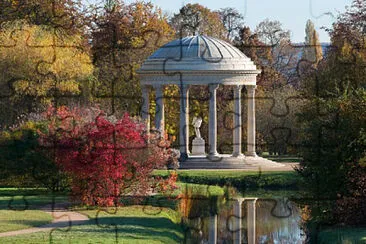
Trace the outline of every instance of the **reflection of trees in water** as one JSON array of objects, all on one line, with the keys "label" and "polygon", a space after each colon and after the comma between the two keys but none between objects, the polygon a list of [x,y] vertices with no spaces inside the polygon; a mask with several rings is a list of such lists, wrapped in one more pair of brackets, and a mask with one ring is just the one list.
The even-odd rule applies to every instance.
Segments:
[{"label": "reflection of trees in water", "polygon": [[228,201],[227,204],[228,207],[221,210],[220,211],[218,215],[218,224],[217,228],[218,238],[218,243],[232,243],[233,241],[233,235],[230,229],[233,229],[228,226],[228,225],[232,224],[228,221],[228,217],[234,215],[234,213],[232,205],[233,204],[232,201]]},{"label": "reflection of trees in water", "polygon": [[182,218],[182,222],[185,230],[185,243],[208,243],[209,239],[210,217],[216,215],[226,207],[226,201],[225,197],[221,196],[211,196],[209,197],[205,194],[193,194],[193,188],[187,187],[181,197],[178,209],[181,214]]},{"label": "reflection of trees in water", "polygon": [[301,216],[298,207],[294,203],[289,201],[285,198],[281,199],[258,199],[256,207],[256,234],[258,243],[304,243],[304,238],[303,233],[300,227]]}]

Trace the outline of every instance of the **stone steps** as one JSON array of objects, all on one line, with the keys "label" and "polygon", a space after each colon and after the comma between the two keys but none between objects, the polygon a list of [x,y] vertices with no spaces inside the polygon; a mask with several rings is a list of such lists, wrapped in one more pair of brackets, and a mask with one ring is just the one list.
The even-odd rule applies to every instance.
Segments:
[{"label": "stone steps", "polygon": [[280,169],[286,165],[274,162],[270,160],[264,158],[258,157],[232,157],[228,155],[220,155],[210,160],[209,158],[203,156],[199,157],[190,157],[184,161],[180,162],[180,169],[237,169],[260,170],[270,169],[274,170],[277,169],[282,170]]}]

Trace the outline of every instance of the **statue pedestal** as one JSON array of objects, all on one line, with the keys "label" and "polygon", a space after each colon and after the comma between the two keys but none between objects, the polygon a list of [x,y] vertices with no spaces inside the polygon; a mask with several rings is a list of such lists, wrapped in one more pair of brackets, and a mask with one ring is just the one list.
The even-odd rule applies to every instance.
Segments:
[{"label": "statue pedestal", "polygon": [[206,156],[205,149],[205,140],[201,138],[197,138],[197,136],[192,142],[192,153],[190,154],[195,155],[202,155]]}]

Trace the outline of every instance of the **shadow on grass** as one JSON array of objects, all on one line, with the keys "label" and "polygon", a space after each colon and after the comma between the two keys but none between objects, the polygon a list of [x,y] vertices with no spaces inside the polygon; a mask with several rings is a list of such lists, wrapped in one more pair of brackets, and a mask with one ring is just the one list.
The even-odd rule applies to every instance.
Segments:
[{"label": "shadow on grass", "polygon": [[[29,228],[38,227],[42,227],[49,224],[50,222],[51,221],[43,220],[7,220],[6,222],[9,224],[21,224],[25,226],[29,226]],[[1,230],[0,233],[2,232]]]},{"label": "shadow on grass", "polygon": [[[43,225],[42,221],[32,220],[26,220],[21,223],[32,227],[47,228],[51,228],[55,230],[52,234],[53,238],[58,239],[63,233],[67,232],[76,239],[83,238],[86,236],[92,236],[96,238],[102,238],[111,239],[118,238],[156,240],[160,240],[164,242],[168,241],[170,243],[180,243],[183,239],[183,230],[181,226],[166,218],[162,217],[100,217],[97,219],[92,219],[84,221],[73,221],[70,226],[69,221],[65,220],[54,223]],[[18,223],[15,220],[10,223]]]},{"label": "shadow on grass", "polygon": [[61,196],[43,195],[33,195],[23,196],[21,195],[13,196],[9,195],[11,196],[0,196],[0,210],[8,210],[21,211],[33,209],[37,209],[41,206],[52,203],[53,199],[57,202],[64,202],[68,200],[68,198],[69,197],[60,195]]},{"label": "shadow on grass", "polygon": [[[180,242],[183,237],[183,230],[179,224],[177,224],[166,218],[158,217],[101,217],[97,219],[94,218],[88,221],[77,221],[72,222],[72,226],[80,226],[76,229],[72,228],[71,230],[77,230],[77,233],[87,233],[92,236],[107,235],[117,236],[119,238],[148,239],[152,240],[155,239],[159,240],[168,238],[168,239]],[[57,223],[64,227],[68,227],[69,222],[65,221]]]}]

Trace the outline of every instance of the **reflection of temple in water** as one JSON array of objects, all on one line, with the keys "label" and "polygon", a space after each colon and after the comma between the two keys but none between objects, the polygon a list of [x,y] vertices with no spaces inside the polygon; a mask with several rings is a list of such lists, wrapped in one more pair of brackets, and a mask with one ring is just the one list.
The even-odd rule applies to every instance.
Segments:
[{"label": "reflection of temple in water", "polygon": [[227,208],[221,209],[215,214],[205,217],[201,224],[202,229],[201,232],[202,239],[194,241],[190,240],[186,243],[232,243],[237,244],[246,243],[250,244],[259,243],[304,243],[305,237],[300,227],[301,221],[300,213],[296,205],[284,198],[280,199],[237,198],[227,201]]}]

